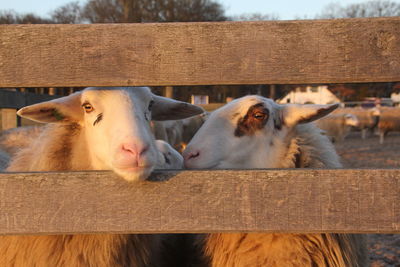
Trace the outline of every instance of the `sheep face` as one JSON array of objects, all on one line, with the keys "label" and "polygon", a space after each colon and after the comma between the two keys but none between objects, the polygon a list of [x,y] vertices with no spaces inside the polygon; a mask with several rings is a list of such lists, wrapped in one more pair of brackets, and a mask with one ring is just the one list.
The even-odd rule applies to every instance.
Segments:
[{"label": "sheep face", "polygon": [[128,181],[142,180],[147,178],[158,162],[159,156],[154,139],[151,133],[149,123],[152,118],[160,120],[167,119],[179,119],[202,113],[202,109],[189,104],[154,95],[148,88],[120,88],[89,88],[69,96],[23,108],[17,113],[22,116],[41,122],[73,124],[81,129],[79,139],[84,140],[81,145],[83,151],[87,151],[88,160],[92,169],[99,170],[112,170]]},{"label": "sheep face", "polygon": [[158,152],[159,150],[160,156],[159,161],[156,167],[156,168],[163,169],[182,169],[183,167],[183,158],[179,152],[174,149],[171,145],[166,142],[162,140],[155,140],[155,142]]},{"label": "sheep face", "polygon": [[185,166],[191,168],[273,168],[279,165],[279,160],[284,152],[285,146],[285,140],[287,136],[297,124],[310,122],[328,114],[338,106],[337,104],[329,105],[296,105],[292,104],[280,105],[269,99],[259,96],[246,96],[233,101],[212,113],[190,142],[183,154]]},{"label": "sheep face", "polygon": [[345,125],[350,126],[358,127],[359,125],[359,121],[357,117],[355,115],[351,114],[346,114],[345,113],[344,118]]}]

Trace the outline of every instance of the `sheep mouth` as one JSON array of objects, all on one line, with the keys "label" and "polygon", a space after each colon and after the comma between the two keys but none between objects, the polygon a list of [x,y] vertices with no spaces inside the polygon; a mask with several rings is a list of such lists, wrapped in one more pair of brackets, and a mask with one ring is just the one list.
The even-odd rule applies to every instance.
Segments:
[{"label": "sheep mouth", "polygon": [[198,163],[194,162],[189,160],[190,161],[184,161],[184,164],[185,168],[190,169],[218,169],[218,167],[220,164],[219,162],[214,164],[212,163],[205,163],[207,164]]},{"label": "sheep mouth", "polygon": [[130,182],[135,181],[142,181],[147,180],[154,168],[154,166],[129,166],[131,167],[119,168],[114,168],[113,171],[118,175]]}]

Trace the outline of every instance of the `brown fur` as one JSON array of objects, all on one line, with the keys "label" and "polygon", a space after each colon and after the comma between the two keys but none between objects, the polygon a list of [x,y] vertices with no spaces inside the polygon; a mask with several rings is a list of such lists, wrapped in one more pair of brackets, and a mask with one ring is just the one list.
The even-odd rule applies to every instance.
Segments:
[{"label": "brown fur", "polygon": [[[352,234],[277,234],[255,233],[214,233],[200,237],[200,243],[204,242],[204,254],[209,257],[212,267],[254,267],[259,266],[280,267],[303,266],[334,267],[362,267],[368,264],[365,236]],[[278,168],[336,168],[341,167],[338,157],[332,145],[326,136],[321,135],[320,130],[310,124],[304,124],[296,127],[288,136],[284,144],[287,148]]]},{"label": "brown fur", "polygon": [[[78,234],[73,235],[33,236],[0,236],[0,266],[47,266],[51,267],[58,266],[102,266],[133,266],[138,267],[143,266],[161,266],[159,255],[161,235],[130,235],[108,234]],[[49,124],[44,129],[37,140],[33,141],[32,145],[20,151],[12,161],[7,171],[50,171],[73,170],[87,170],[92,169],[87,156],[87,149],[83,140],[83,132],[79,124]]]},{"label": "brown fur", "polygon": [[380,119],[378,124],[378,128],[380,136],[380,143],[382,144],[384,141],[384,136],[385,136],[390,132],[395,131],[399,132],[400,130],[400,108],[384,107],[386,108],[381,108],[381,114]]},{"label": "brown fur", "polygon": [[210,234],[207,240],[206,253],[211,256],[212,266],[222,266],[226,267],[230,266],[245,267],[267,266],[271,267],[312,266],[322,266],[326,267],[347,266],[367,266],[358,264],[364,255],[353,245],[361,241],[362,236],[358,235],[330,234],[274,234],[252,233],[235,233],[231,234]]},{"label": "brown fur", "polygon": [[[264,127],[268,120],[269,116],[269,110],[265,108],[263,104],[259,103],[254,105],[249,108],[247,113],[243,118],[239,118],[236,129],[235,128],[234,135],[237,137],[241,137],[245,135],[251,136],[252,135],[258,130],[260,130]],[[260,114],[261,118],[256,118],[255,116],[257,115]]]}]

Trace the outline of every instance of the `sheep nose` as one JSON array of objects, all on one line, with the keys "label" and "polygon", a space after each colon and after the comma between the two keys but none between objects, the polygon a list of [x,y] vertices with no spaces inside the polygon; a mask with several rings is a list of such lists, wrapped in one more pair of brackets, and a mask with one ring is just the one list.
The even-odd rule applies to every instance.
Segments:
[{"label": "sheep nose", "polygon": [[133,143],[124,143],[121,148],[124,152],[138,156],[140,156],[144,154],[145,152],[149,150],[149,146],[147,145],[141,145]]}]

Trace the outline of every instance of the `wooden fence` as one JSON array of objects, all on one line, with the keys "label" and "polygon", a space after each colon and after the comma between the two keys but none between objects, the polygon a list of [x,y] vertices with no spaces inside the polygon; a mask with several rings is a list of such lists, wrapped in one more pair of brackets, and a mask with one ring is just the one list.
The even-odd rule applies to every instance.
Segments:
[{"label": "wooden fence", "polygon": [[[109,86],[231,84],[273,84],[383,82],[400,81],[400,18],[360,19],[304,21],[197,23],[81,25],[16,25],[0,26],[0,87]],[[315,232],[381,232],[400,233],[400,170],[274,170],[166,171],[152,174],[151,181],[134,184],[128,184],[110,172],[34,173],[0,174],[0,234],[99,233],[212,232],[218,231]]]}]

